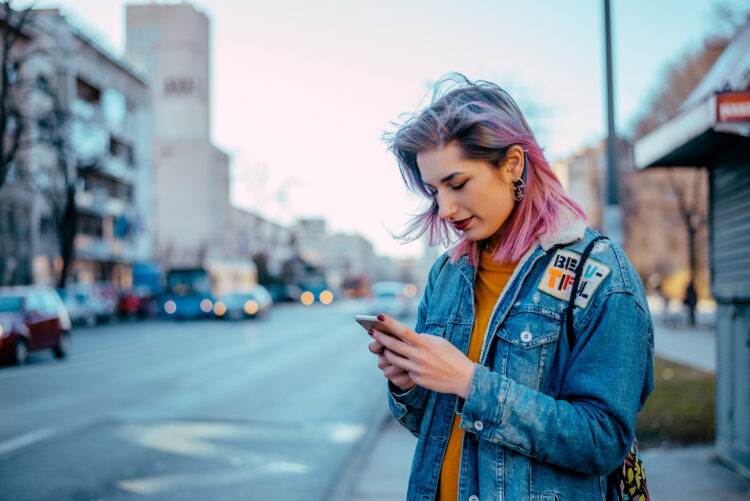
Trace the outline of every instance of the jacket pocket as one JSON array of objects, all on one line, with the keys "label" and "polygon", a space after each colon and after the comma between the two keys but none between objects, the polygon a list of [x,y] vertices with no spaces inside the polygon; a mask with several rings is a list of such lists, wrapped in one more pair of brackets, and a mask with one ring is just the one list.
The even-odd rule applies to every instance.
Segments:
[{"label": "jacket pocket", "polygon": [[562,322],[562,315],[558,312],[532,305],[515,307],[508,315],[500,326],[496,333],[498,346],[495,352],[495,370],[502,369],[507,376],[520,383],[535,389],[542,387],[548,376],[561,332]]}]

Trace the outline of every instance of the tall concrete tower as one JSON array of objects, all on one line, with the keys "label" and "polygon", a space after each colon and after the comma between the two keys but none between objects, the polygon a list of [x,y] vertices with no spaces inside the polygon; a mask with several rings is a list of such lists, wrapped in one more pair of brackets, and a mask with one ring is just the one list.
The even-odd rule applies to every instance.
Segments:
[{"label": "tall concrete tower", "polygon": [[126,6],[127,43],[127,58],[149,75],[152,98],[154,146],[153,150],[154,184],[154,255],[169,265],[197,265],[205,257],[225,257],[226,251],[221,230],[226,227],[229,216],[228,156],[211,143],[211,85],[210,22],[207,16],[189,4],[140,4]]}]

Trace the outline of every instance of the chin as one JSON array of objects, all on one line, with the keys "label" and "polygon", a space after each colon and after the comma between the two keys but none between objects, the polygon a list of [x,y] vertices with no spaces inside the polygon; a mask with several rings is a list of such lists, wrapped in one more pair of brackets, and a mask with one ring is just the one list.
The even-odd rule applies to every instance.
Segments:
[{"label": "chin", "polygon": [[479,229],[473,228],[469,228],[463,232],[464,236],[467,240],[475,242],[480,241],[486,238],[491,235],[485,235],[480,231],[476,231]]}]

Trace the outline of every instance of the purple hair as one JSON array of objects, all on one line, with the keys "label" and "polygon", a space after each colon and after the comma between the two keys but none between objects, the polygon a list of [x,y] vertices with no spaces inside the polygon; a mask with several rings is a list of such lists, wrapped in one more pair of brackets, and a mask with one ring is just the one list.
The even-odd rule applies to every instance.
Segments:
[{"label": "purple hair", "polygon": [[[452,258],[453,263],[468,252],[471,264],[477,264],[477,243],[460,236],[448,223],[439,218],[437,199],[425,188],[416,160],[418,153],[444,147],[454,142],[460,146],[465,159],[484,160],[497,169],[502,165],[511,146],[517,145],[525,150],[525,171],[526,195],[516,206],[501,228],[500,244],[494,256],[495,261],[508,263],[517,261],[545,234],[555,232],[562,219],[579,218],[587,222],[587,217],[579,205],[568,196],[560,182],[551,169],[528,124],[511,96],[496,84],[484,81],[472,82],[462,75],[453,73],[436,83],[431,104],[422,111],[409,115],[396,132],[384,136],[390,150],[396,156],[401,174],[408,189],[425,197],[431,202],[427,210],[413,217],[405,232],[396,237],[412,242],[428,231],[430,246],[439,243],[450,245],[457,241]],[[456,88],[442,95],[441,89],[448,84],[457,84]]]}]

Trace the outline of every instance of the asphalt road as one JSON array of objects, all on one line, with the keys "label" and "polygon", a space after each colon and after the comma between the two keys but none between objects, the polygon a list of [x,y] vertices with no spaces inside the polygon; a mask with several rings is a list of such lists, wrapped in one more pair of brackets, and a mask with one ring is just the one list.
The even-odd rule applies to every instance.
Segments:
[{"label": "asphalt road", "polygon": [[34,354],[29,366],[0,368],[0,500],[120,500],[131,499],[200,500],[324,500],[383,403],[384,381],[366,347],[370,339],[352,319],[360,305],[344,302],[327,306],[280,305],[262,320],[173,322],[169,321],[134,322],[74,330],[71,355],[59,362],[49,353]]}]

